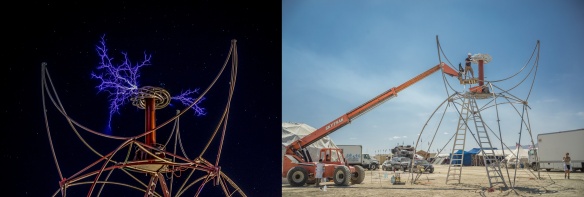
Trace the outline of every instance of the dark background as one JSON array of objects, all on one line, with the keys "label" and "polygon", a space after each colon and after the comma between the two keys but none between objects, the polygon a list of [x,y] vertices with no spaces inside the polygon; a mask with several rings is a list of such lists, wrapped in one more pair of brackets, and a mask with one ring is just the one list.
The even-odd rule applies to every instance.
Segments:
[{"label": "dark background", "polygon": [[[41,63],[45,62],[61,103],[70,117],[92,130],[104,132],[109,118],[108,94],[97,92],[98,81],[89,76],[101,62],[95,48],[104,35],[109,54],[117,62],[123,60],[122,51],[135,64],[143,60],[145,54],[152,55],[151,65],[141,68],[140,84],[163,87],[174,96],[187,89],[207,88],[225,61],[232,39],[237,40],[239,62],[237,79],[220,163],[221,169],[249,196],[281,196],[281,190],[281,144],[281,2],[266,2],[254,4],[248,2],[200,1],[171,1],[174,3],[146,1],[135,3],[124,1],[113,3],[98,1],[68,3],[46,2],[13,3],[4,7],[1,18],[5,42],[4,46],[2,71],[2,115],[1,160],[3,164],[3,196],[52,196],[59,188],[59,176],[51,149],[55,151],[60,169],[65,177],[71,176],[98,159],[80,140],[64,118],[47,98],[46,107],[53,147],[49,142],[44,116],[41,88]],[[190,158],[197,156],[217,125],[227,101],[228,86],[230,73],[228,68],[200,105],[207,110],[207,115],[198,117],[190,110],[181,117],[181,135]],[[112,119],[112,135],[129,137],[144,131],[144,113],[128,102]],[[108,140],[76,128],[84,138],[103,154],[113,151],[122,141]],[[184,105],[175,104],[157,111],[158,122],[166,121],[178,110],[184,110]],[[201,196],[224,196],[220,187],[207,183]],[[87,196],[87,187],[71,187],[66,196]],[[216,138],[204,158],[214,163],[218,144]],[[139,196],[144,195],[115,187],[116,196]],[[158,131],[158,143],[165,141],[171,128],[170,124],[166,130]],[[191,192],[182,196],[194,196]]]}]

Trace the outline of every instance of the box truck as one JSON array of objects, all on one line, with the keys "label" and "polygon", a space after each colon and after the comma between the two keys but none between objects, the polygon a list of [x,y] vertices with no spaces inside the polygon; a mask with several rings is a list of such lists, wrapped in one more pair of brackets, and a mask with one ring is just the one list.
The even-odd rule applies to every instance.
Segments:
[{"label": "box truck", "polygon": [[373,158],[368,154],[363,153],[362,150],[362,145],[337,145],[338,148],[342,149],[343,154],[349,165],[357,165],[362,166],[362,167],[367,169],[374,170],[378,169],[379,163],[378,159]]}]

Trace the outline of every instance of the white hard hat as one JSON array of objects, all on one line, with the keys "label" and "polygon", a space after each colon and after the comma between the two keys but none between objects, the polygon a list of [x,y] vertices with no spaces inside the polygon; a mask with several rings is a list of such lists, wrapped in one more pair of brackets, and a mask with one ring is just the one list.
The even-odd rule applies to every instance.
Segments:
[{"label": "white hard hat", "polygon": [[468,55],[473,55],[470,53],[468,53]]}]

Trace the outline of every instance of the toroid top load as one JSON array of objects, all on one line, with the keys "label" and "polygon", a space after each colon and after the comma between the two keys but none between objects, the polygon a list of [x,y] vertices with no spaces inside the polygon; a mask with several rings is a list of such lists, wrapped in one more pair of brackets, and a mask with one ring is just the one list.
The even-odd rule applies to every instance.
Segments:
[{"label": "toroid top load", "polygon": [[492,61],[492,57],[488,54],[483,54],[477,53],[479,54],[472,55],[471,58],[471,62],[475,64],[479,64],[479,60],[483,60],[483,64],[486,64]]}]

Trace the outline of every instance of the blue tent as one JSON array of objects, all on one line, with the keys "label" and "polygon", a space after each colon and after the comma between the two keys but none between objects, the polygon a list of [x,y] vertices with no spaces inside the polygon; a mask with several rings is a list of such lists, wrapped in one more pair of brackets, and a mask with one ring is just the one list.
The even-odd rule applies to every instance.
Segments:
[{"label": "blue tent", "polygon": [[[480,148],[474,148],[466,152],[470,155],[470,158],[474,158],[475,161],[474,162],[470,160],[468,161],[472,163],[469,163],[468,165],[474,165],[477,166],[477,165],[484,166],[483,161],[484,160],[478,159],[483,157],[474,157],[479,154],[480,154],[482,149]],[[497,150],[496,146],[495,148],[483,148],[483,150]],[[463,163],[464,161],[464,165],[467,165],[467,158],[468,157],[465,157]]]},{"label": "blue tent", "polygon": [[[481,152],[481,148],[474,148],[468,151],[467,152],[474,155],[479,154]],[[484,148],[484,150],[492,150],[490,149],[494,150],[497,150],[497,148]]]},{"label": "blue tent", "polygon": [[468,151],[467,152],[471,154],[476,154],[480,153],[481,149],[482,148],[474,148]]},{"label": "blue tent", "polygon": [[[461,154],[461,151],[462,153],[463,161],[462,165],[465,166],[470,166],[472,162],[471,159],[471,155],[473,155],[466,151],[464,151],[463,153],[461,149],[454,153],[457,154]],[[461,158],[460,155],[455,155],[454,158],[451,153],[450,157],[453,157],[452,165],[453,164],[460,164],[460,161],[458,160],[453,160],[455,159],[459,159]]]}]

